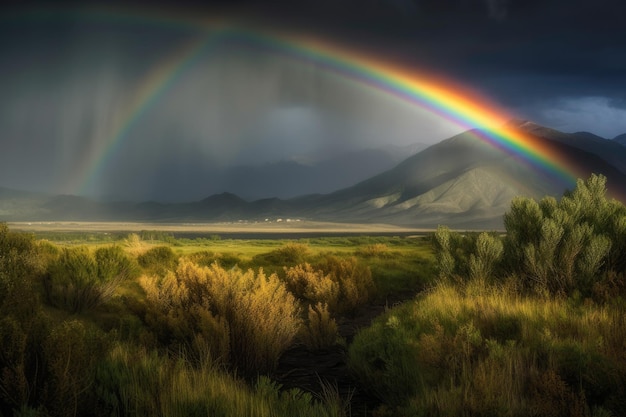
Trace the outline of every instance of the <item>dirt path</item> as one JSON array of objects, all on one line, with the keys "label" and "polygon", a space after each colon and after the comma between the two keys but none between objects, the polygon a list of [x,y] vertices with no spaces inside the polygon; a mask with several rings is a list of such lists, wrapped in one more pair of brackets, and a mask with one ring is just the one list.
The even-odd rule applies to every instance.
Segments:
[{"label": "dirt path", "polygon": [[[317,395],[321,392],[320,381],[324,381],[336,386],[342,398],[350,398],[350,415],[354,417],[368,416],[381,402],[368,392],[350,373],[347,366],[347,347],[337,345],[329,349],[317,351],[310,351],[304,347],[295,347],[284,353],[280,361],[274,377],[285,388],[299,388]],[[357,311],[354,317],[344,317],[338,320],[338,328],[340,336],[344,338],[349,346],[359,329],[369,326],[375,318],[384,313],[386,309],[415,297],[418,292],[402,292],[389,297],[386,301],[366,306]]]}]

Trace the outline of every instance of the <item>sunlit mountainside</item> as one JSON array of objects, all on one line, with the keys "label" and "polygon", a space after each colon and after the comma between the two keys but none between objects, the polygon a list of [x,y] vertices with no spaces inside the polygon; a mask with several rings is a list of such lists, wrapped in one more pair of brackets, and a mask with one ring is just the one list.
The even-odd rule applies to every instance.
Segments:
[{"label": "sunlit mountainside", "polygon": [[[311,194],[312,184],[303,182],[300,197],[281,199],[276,197],[279,193],[250,201],[228,192],[212,195],[197,202],[173,204],[150,202],[99,202],[76,196],[52,196],[0,189],[0,221],[73,220],[105,221],[110,220],[159,221],[215,221],[260,220],[283,217],[342,222],[384,223],[420,227],[434,227],[442,223],[463,228],[501,228],[502,216],[513,197],[521,195],[539,198],[545,195],[561,196],[565,189],[563,183],[517,156],[493,146],[480,139],[481,131],[473,130],[455,136],[414,154],[393,167],[354,185],[326,194]],[[565,133],[529,122],[514,121],[511,126],[533,136],[543,147],[566,158],[585,176],[599,172],[607,177],[609,190],[614,196],[626,195],[626,147],[587,132]],[[312,171],[304,175],[300,164],[290,173],[290,164],[284,164],[272,174],[277,178],[310,179]],[[360,164],[376,155],[365,153],[345,154],[334,162],[344,168]],[[241,183],[248,179],[251,184],[268,178],[269,173],[244,167],[236,179]],[[339,168],[327,163],[329,174],[338,175]]]}]

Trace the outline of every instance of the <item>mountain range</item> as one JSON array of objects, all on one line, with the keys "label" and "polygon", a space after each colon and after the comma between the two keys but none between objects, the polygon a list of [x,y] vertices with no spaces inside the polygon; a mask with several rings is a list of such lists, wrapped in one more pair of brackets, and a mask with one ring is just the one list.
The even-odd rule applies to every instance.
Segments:
[{"label": "mountain range", "polygon": [[[488,144],[481,130],[470,130],[414,153],[396,165],[364,180],[330,193],[311,194],[285,199],[274,197],[249,201],[227,192],[212,195],[202,200],[189,203],[127,202],[100,202],[77,196],[46,195],[0,188],[0,221],[156,221],[169,222],[262,221],[266,219],[291,218],[325,221],[360,223],[383,223],[414,227],[436,227],[439,223],[459,228],[480,229],[502,228],[502,215],[508,208],[512,198],[519,195],[540,198],[546,195],[561,196],[568,186],[541,166],[530,164],[518,155]],[[557,154],[571,166],[576,167],[580,176],[586,179],[592,172],[607,176],[609,192],[618,199],[626,195],[626,134],[609,140],[587,132],[565,133],[526,121],[511,121],[507,127],[531,136],[537,146],[552,155]],[[312,188],[302,179],[338,175],[337,163],[348,173],[350,165],[368,163],[375,167],[376,154],[364,152],[342,157],[317,166],[304,174],[300,165],[279,164],[273,172],[277,179],[293,178],[290,186],[300,186],[303,191]],[[235,177],[243,184],[268,179],[253,169],[241,169]]]}]

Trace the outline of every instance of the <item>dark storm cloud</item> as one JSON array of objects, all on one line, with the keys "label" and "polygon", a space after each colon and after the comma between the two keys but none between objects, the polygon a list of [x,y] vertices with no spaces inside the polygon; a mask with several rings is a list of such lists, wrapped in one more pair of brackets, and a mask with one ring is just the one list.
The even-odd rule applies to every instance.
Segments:
[{"label": "dark storm cloud", "polygon": [[[310,34],[358,48],[417,69],[436,72],[478,90],[515,115],[567,131],[588,130],[609,138],[626,131],[626,2],[614,0],[225,0],[166,2],[160,1],[106,2],[125,10],[131,2],[137,13],[174,10],[195,17],[225,15],[260,26]],[[387,97],[365,92],[305,67],[259,56],[233,53],[218,67],[200,62],[188,70],[172,91],[167,92],[168,100],[149,109],[155,123],[138,123],[124,149],[109,169],[113,171],[103,193],[134,195],[144,188],[155,195],[161,186],[176,190],[183,199],[186,185],[197,190],[210,171],[204,164],[225,164],[261,158],[268,160],[309,152],[329,152],[335,142],[369,147],[376,143],[421,141],[415,136],[419,126],[433,125],[432,130],[419,129],[424,136],[443,140],[446,130]],[[76,17],[61,21],[16,21],[0,17],[0,135],[0,187],[11,177],[15,187],[46,189],[71,181],[77,159],[101,152],[103,144],[120,128],[120,109],[127,108],[138,85],[171,53],[197,35],[192,29],[163,30],[159,27],[120,25],[114,27]],[[44,2],[19,1],[0,11],[1,16],[39,8]],[[89,10],[104,3],[96,1],[66,2],[71,10]],[[147,151],[141,138],[150,138],[152,145]],[[215,98],[211,93],[221,90],[231,92]],[[129,185],[125,191],[115,187],[121,182]],[[135,178],[134,185],[124,179]]]}]

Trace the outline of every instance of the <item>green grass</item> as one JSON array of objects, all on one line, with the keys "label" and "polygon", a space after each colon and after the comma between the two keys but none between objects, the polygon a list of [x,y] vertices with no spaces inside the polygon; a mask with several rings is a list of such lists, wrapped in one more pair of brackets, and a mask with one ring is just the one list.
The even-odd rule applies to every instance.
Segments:
[{"label": "green grass", "polygon": [[119,345],[111,351],[108,359],[102,363],[98,370],[95,388],[100,391],[104,409],[114,415],[171,416],[223,416],[276,417],[297,415],[307,417],[338,417],[347,415],[342,403],[335,401],[319,401],[310,394],[295,389],[286,391],[266,377],[259,377],[252,386],[207,363],[195,365],[182,358],[177,359],[160,355],[156,352],[141,351],[125,345]]},{"label": "green grass", "polygon": [[411,302],[389,311],[369,328],[358,334],[350,348],[350,367],[386,405],[379,413],[393,415],[480,416],[485,415],[521,416],[526,415],[548,416],[555,415],[624,415],[626,411],[626,359],[622,353],[626,342],[626,326],[625,311],[614,307],[571,303],[568,299],[522,297],[507,289],[486,287],[479,283],[470,283],[464,288],[442,284]]}]

